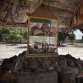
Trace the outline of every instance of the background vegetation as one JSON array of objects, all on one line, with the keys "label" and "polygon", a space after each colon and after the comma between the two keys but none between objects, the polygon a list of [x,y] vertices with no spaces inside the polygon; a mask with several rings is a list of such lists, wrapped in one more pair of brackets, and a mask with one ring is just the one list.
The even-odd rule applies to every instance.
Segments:
[{"label": "background vegetation", "polygon": [[16,30],[14,29],[15,30],[3,28],[1,29],[0,30],[0,42],[13,43],[26,43],[27,39],[27,31],[25,30],[21,31],[23,30],[19,29],[21,30],[17,29]]}]

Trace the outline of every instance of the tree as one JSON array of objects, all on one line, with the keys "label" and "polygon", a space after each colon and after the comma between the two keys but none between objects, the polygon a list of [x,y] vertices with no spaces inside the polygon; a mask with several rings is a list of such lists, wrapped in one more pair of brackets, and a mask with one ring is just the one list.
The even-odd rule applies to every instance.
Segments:
[{"label": "tree", "polygon": [[15,32],[11,32],[8,38],[8,42],[13,43],[19,43],[17,42],[21,43],[21,39],[22,37],[19,33]]},{"label": "tree", "polygon": [[2,28],[0,32],[2,33],[0,34],[9,34],[10,33],[9,29],[3,28]]},{"label": "tree", "polygon": [[73,43],[74,39],[75,41],[75,36],[73,32],[73,31],[69,33],[69,39],[73,45]]},{"label": "tree", "polygon": [[82,35],[81,43],[83,43],[83,37]]},{"label": "tree", "polygon": [[8,29],[4,28],[3,27],[0,31],[0,40],[2,41],[6,41],[8,37],[8,36],[10,33],[10,31]]},{"label": "tree", "polygon": [[65,32],[59,32],[58,35],[58,39],[59,45],[63,45],[62,44],[65,40],[67,35],[66,34]]},{"label": "tree", "polygon": [[0,41],[2,41],[2,34],[0,29]]}]

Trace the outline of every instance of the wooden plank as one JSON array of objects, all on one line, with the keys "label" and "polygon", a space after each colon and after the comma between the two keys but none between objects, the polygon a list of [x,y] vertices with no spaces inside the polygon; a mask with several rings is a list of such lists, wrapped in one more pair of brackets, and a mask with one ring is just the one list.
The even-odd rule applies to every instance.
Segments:
[{"label": "wooden plank", "polygon": [[47,58],[51,57],[49,58],[53,57],[57,57],[58,56],[51,55],[43,56],[45,55],[41,56],[37,55],[38,56],[30,56],[30,55],[25,58]]}]

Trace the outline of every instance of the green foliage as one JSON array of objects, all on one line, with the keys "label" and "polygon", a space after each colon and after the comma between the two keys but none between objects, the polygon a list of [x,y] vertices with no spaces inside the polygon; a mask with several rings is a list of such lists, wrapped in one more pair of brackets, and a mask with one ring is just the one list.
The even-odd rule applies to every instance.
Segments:
[{"label": "green foliage", "polygon": [[66,36],[67,36],[65,32],[59,32],[58,35],[58,42],[61,43],[59,42],[64,42],[66,38]]},{"label": "green foliage", "polygon": [[23,34],[23,38],[26,39],[27,39],[27,31],[24,31]]},{"label": "green foliage", "polygon": [[1,34],[9,34],[10,33],[9,29],[3,28],[0,30]]},{"label": "green foliage", "polygon": [[58,36],[59,41],[64,41],[65,39],[65,33],[64,32],[60,32],[59,31]]},{"label": "green foliage", "polygon": [[18,32],[14,31],[13,33],[12,31],[8,37],[8,41],[6,42],[16,43],[17,42],[21,42],[21,39],[22,37]]},{"label": "green foliage", "polygon": [[0,41],[6,41],[8,36],[10,33],[10,31],[8,29],[4,28],[3,27],[0,31]]},{"label": "green foliage", "polygon": [[2,39],[2,34],[0,29],[0,42]]},{"label": "green foliage", "polygon": [[80,42],[81,43],[83,43],[83,35],[82,38]]},{"label": "green foliage", "polygon": [[73,32],[73,30],[69,35],[68,37],[71,43],[73,44],[74,40],[75,40],[75,36]]},{"label": "green foliage", "polygon": [[72,32],[70,35],[69,33],[69,39],[72,40],[70,41],[75,40],[75,36]]},{"label": "green foliage", "polygon": [[0,31],[0,42],[14,43],[21,43],[26,41],[27,39],[27,31],[18,30],[17,28],[17,30],[7,29],[2,28]]}]

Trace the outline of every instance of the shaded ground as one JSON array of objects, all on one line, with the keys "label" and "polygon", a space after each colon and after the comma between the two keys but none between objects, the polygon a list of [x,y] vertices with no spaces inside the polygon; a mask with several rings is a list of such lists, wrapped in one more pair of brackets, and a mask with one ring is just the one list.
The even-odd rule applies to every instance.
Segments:
[{"label": "shaded ground", "polygon": [[[23,82],[28,83],[34,83],[32,82],[37,83],[76,83],[75,80],[77,76],[78,75],[80,70],[82,66],[79,61],[70,55],[68,54],[64,56],[62,56],[62,55],[56,58],[41,58],[43,59],[38,58],[30,59],[31,58],[25,59],[23,59],[23,56],[25,56],[26,52],[23,52],[21,55],[20,53],[18,58],[15,56],[8,59],[4,59],[4,60],[1,66],[0,67],[0,83],[25,83]],[[17,63],[17,67],[16,65]]]}]

